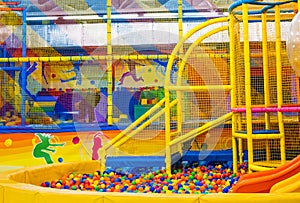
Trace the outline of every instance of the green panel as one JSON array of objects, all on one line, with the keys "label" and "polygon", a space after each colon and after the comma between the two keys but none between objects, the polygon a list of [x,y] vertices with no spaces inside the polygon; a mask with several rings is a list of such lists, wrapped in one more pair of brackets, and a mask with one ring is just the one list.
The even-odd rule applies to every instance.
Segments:
[{"label": "green panel", "polygon": [[134,117],[135,121],[137,119],[150,109],[150,108],[154,106],[155,105],[134,105]]}]

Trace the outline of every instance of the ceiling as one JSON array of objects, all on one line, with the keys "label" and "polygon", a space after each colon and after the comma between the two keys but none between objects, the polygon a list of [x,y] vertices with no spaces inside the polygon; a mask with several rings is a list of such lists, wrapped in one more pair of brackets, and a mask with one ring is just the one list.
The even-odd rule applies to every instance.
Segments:
[{"label": "ceiling", "polygon": [[[61,15],[70,15],[99,14],[105,14],[107,6],[105,0],[63,0],[65,1],[57,0],[21,0],[20,7],[27,7],[27,16],[38,16]],[[160,11],[169,12],[173,12],[177,11],[178,0],[111,0],[112,7],[112,13],[131,13],[162,12]],[[182,0],[183,4],[182,7],[184,11],[194,12],[195,11],[214,11],[218,10],[216,2],[232,1],[230,0],[219,0],[214,3],[208,0]],[[3,2],[14,2],[16,1],[10,0],[3,0]]]}]

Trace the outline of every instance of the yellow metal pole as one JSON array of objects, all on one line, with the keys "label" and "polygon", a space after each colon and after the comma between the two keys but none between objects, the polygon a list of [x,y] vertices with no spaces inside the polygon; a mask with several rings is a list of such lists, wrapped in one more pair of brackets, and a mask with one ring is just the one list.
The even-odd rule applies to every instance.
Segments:
[{"label": "yellow metal pole", "polygon": [[[235,38],[235,31],[234,26],[236,22],[232,12],[230,13],[229,14],[229,33],[230,41],[229,39],[230,45],[230,82],[232,87],[230,93],[230,104],[231,108],[235,108],[236,106],[236,60],[235,62],[236,56],[236,50],[235,52],[236,47],[236,43],[240,43],[238,42],[240,41]],[[238,172],[238,158],[237,153],[238,155],[237,148],[237,141],[234,135],[234,134],[236,130],[236,116],[234,113],[232,116],[232,143],[233,163],[233,172],[236,173]]]},{"label": "yellow metal pole", "polygon": [[[240,71],[244,71],[244,68],[240,64],[243,52],[240,45],[241,38],[240,29],[241,31],[240,24],[240,17],[236,18],[238,17],[231,12],[231,18],[230,20],[232,24],[231,25],[232,34],[230,34],[230,41],[231,49],[230,54],[231,74],[230,72],[231,78],[231,82],[233,83],[232,88],[233,90],[231,94],[231,107],[234,108],[239,105],[243,104],[243,97],[237,96],[244,94],[244,90],[240,90],[245,87],[241,84],[245,82],[240,75]],[[242,113],[234,113],[232,122],[233,126],[232,131],[232,135],[237,139],[232,139],[233,145],[234,146],[238,145],[238,149],[236,147],[232,150],[236,150],[236,154],[237,158],[236,163],[236,171],[237,167],[238,160],[241,164],[244,160],[243,145],[242,139],[235,136],[237,131],[242,129],[243,124]],[[261,57],[261,54],[250,54],[251,57]]]},{"label": "yellow metal pole", "polygon": [[[112,105],[112,91],[113,87],[112,80],[113,82],[112,65],[112,52],[111,33],[111,0],[107,0],[106,10],[107,14],[107,20],[106,24],[107,30],[107,89],[108,93],[107,100],[107,120],[108,125],[112,125],[112,110],[113,112]],[[104,150],[103,149],[100,153],[100,171],[102,172],[105,170],[106,166],[106,151]]]},{"label": "yellow metal pole", "polygon": [[[269,67],[268,69],[269,64],[268,57],[268,47],[267,42],[268,44],[267,37],[267,18],[266,20],[267,13],[265,12],[263,13],[262,14],[262,43],[263,61],[264,87],[264,95],[265,107],[269,107],[270,103],[270,96],[269,77]],[[268,112],[266,112],[265,115],[266,126],[265,127],[266,129],[270,129],[270,117]]]},{"label": "yellow metal pole", "polygon": [[[262,42],[263,62],[263,66],[264,86],[264,97],[265,107],[269,107],[270,103],[269,80],[268,56],[267,33],[267,13],[265,12],[263,13],[262,14]],[[265,112],[265,129],[270,129],[270,114],[267,112]],[[266,140],[266,161],[270,161],[270,149],[268,140]]]},{"label": "yellow metal pole", "polygon": [[112,125],[113,121],[112,115],[113,115],[112,93],[113,86],[112,81],[113,83],[112,64],[112,40],[111,17],[111,0],[107,0],[107,21],[106,25],[107,29],[107,70],[107,89],[108,93],[107,100],[107,121],[108,125]]},{"label": "yellow metal pole", "polygon": [[[282,66],[281,59],[281,33],[280,14],[280,9],[279,5],[275,5],[275,20],[276,40],[275,44],[276,48],[276,65],[277,85],[277,98],[278,108],[282,108],[281,107],[283,103],[282,86],[282,69],[281,64]],[[282,165],[286,162],[285,147],[284,125],[283,120],[283,114],[282,112],[278,112],[278,117],[279,131],[282,136],[280,140],[281,160]]]},{"label": "yellow metal pole", "polygon": [[171,123],[170,114],[170,108],[171,110],[170,103],[170,91],[166,86],[165,88],[165,100],[166,98],[165,107],[165,141],[166,155],[165,160],[166,168],[166,172],[167,174],[171,174],[171,155],[170,146],[169,144],[171,140],[170,141],[171,135],[171,130],[170,121]]},{"label": "yellow metal pole", "polygon": [[182,39],[183,35],[183,17],[182,19],[183,15],[182,4],[182,0],[178,0],[178,27],[179,41]]},{"label": "yellow metal pole", "polygon": [[[108,60],[109,58],[108,56],[104,55],[90,55],[88,56],[59,56],[39,57],[29,57],[31,56],[25,57],[18,57],[4,58],[0,58],[0,63],[9,62],[21,63],[22,62],[56,62],[77,61],[81,61],[104,60]],[[138,60],[143,60],[162,59],[167,59],[171,57],[168,55],[113,55],[111,58],[114,60],[127,60],[131,59]],[[220,57],[224,57],[227,55],[221,54],[217,55],[213,56]],[[196,55],[199,57],[203,57],[203,55]]]},{"label": "yellow metal pole", "polygon": [[252,129],[252,125],[251,98],[251,72],[250,67],[251,69],[250,62],[250,55],[249,34],[249,30],[248,11],[248,4],[243,3],[245,4],[242,4],[242,10],[243,14],[242,16],[243,20],[243,24],[244,50],[244,57],[245,77],[245,87],[246,107],[246,120],[247,138],[248,154],[249,172],[251,172],[251,167],[253,164],[253,148]]},{"label": "yellow metal pole", "polygon": [[[165,108],[165,147],[166,153],[165,158],[166,172],[167,174],[171,174],[171,153],[169,144],[171,140],[171,132],[170,127],[171,129],[170,121],[171,123],[171,118],[170,113],[171,115],[170,98],[170,91],[167,87],[172,85],[170,82],[170,73],[169,73],[172,69],[172,64],[174,63],[175,55],[172,55],[167,67],[165,81],[168,85],[166,86],[165,84],[165,95],[166,99]],[[183,37],[182,12],[182,0],[178,0],[178,28],[179,42],[181,42]],[[178,98],[179,102],[176,107],[177,113],[177,126],[179,133],[181,130],[181,123],[182,121],[181,108],[180,108],[182,103],[181,99],[181,95],[178,90],[176,93],[176,97]],[[180,47],[179,54],[182,53],[182,47]],[[180,60],[180,55],[179,57],[179,62]],[[178,52],[174,53],[177,54]]]},{"label": "yellow metal pole", "polygon": [[[178,133],[181,133],[182,129],[182,123],[184,119],[183,111],[184,111],[184,101],[183,93],[180,91],[176,91],[176,96],[178,100],[178,103],[176,107],[176,113],[177,119],[176,117],[177,123],[177,129]],[[178,0],[178,31],[179,40],[180,42],[183,37],[183,15],[182,4],[182,0]],[[181,63],[185,63],[181,60],[183,53],[183,47],[181,47],[179,53],[179,63],[175,65],[180,65]],[[178,86],[180,84],[181,80],[182,79],[177,78],[177,82],[176,86]],[[168,79],[170,78],[165,78]],[[171,117],[170,119],[172,119]]]},{"label": "yellow metal pole", "polygon": [[[268,139],[280,139],[282,136],[279,134],[268,134],[264,133],[262,134],[253,134],[252,137],[254,139],[261,139],[259,140]],[[236,133],[236,137],[243,138],[243,139],[247,139],[248,135],[247,137],[247,134],[241,133]]]},{"label": "yellow metal pole", "polygon": [[[241,71],[241,68],[244,72],[244,67],[240,67],[240,65],[236,65],[241,61],[242,54],[240,54],[242,51],[240,43],[241,39],[240,30],[241,30],[240,26],[240,22],[235,20],[236,22],[237,30],[235,37],[236,42],[235,47],[236,45],[235,52],[236,56],[235,54],[234,60],[236,61],[235,66],[235,78],[237,74],[238,76],[238,72],[237,70]],[[241,130],[243,125],[243,118],[242,120],[243,115],[239,113],[240,114],[235,114],[235,133],[237,130]],[[241,138],[238,138],[238,149],[239,161],[241,164],[244,160],[243,146],[243,142]],[[240,85],[236,85],[235,95],[236,94],[237,95],[244,94],[244,91],[241,91],[241,87]],[[244,102],[242,100],[243,98],[241,97],[235,97],[235,104],[237,107],[237,104],[240,105]],[[238,80],[235,80],[236,84],[241,84],[242,81],[240,76],[239,75]],[[252,57],[251,54],[250,52],[250,57]]]},{"label": "yellow metal pole", "polygon": [[92,56],[61,56],[43,57],[18,57],[4,58],[0,58],[0,63],[9,62],[19,63],[20,62],[59,62],[70,61],[74,61],[97,60],[105,60],[106,58],[106,56],[90,55]]},{"label": "yellow metal pole", "polygon": [[231,85],[207,85],[205,86],[169,86],[168,88],[171,90],[176,90],[189,92],[200,91],[208,91],[206,90],[216,91],[224,89],[225,90],[229,90],[231,89]]}]

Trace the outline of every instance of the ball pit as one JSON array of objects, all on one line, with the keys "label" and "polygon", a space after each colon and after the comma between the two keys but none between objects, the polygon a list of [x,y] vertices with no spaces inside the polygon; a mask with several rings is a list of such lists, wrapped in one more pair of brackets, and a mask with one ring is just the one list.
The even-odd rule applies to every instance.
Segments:
[{"label": "ball pit", "polygon": [[[288,201],[290,203],[299,203],[300,193],[245,193],[236,193],[232,192],[224,193],[195,194],[153,193],[150,192],[146,194],[143,192],[132,193],[126,192],[92,192],[89,190],[81,191],[73,187],[74,190],[70,189],[62,189],[63,187],[59,185],[61,189],[55,189],[50,186],[51,182],[46,180],[59,181],[62,177],[71,175],[72,179],[76,179],[75,174],[86,174],[87,179],[97,173],[101,178],[102,174],[96,171],[100,169],[100,162],[93,160],[85,161],[58,163],[40,166],[24,168],[0,173],[0,190],[1,194],[0,203],[18,202],[31,203],[44,203],[61,202],[65,203],[84,202],[118,203],[118,202],[129,203],[139,203],[143,202],[152,203],[160,202],[169,203],[195,203],[199,202],[212,203],[220,202],[225,203],[237,203],[235,202],[252,203],[262,202],[271,203],[279,203]],[[246,165],[241,167],[239,174],[235,174],[236,178],[246,171]],[[106,171],[103,175],[106,173],[107,179],[112,171]],[[135,176],[132,174],[119,174],[125,176]],[[41,183],[46,183],[45,187],[40,187]],[[73,171],[77,173],[68,173]],[[227,171],[229,175],[232,172]],[[173,189],[177,187],[172,185]],[[209,168],[208,165],[203,167]],[[154,169],[152,173],[156,172]],[[226,174],[226,170],[223,172]]]},{"label": "ball pit", "polygon": [[241,174],[245,173],[247,166],[246,164],[240,165],[238,174],[232,173],[232,168],[226,164],[211,164],[206,166],[205,165],[188,167],[180,169],[173,170],[173,174],[169,175],[163,170],[158,170],[143,174],[134,174],[123,172],[117,172],[109,169],[103,172],[102,174],[98,171],[88,174],[72,172],[64,175],[59,180],[46,181],[40,184],[43,187],[47,187],[61,189],[85,191],[110,192],[144,193],[187,194],[197,194],[220,193],[227,193],[232,191],[232,189],[237,182]]}]

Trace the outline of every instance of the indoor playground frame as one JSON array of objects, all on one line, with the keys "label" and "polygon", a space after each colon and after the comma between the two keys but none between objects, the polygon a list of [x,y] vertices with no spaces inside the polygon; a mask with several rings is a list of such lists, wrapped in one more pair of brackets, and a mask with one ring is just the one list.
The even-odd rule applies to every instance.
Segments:
[{"label": "indoor playground frame", "polygon": [[[32,138],[31,132],[53,133],[52,137],[48,134],[42,136],[55,140],[52,146],[64,148],[55,157],[59,162],[63,162],[63,153],[69,151],[71,158],[64,163],[53,163],[42,166],[42,161],[34,166],[5,171],[0,174],[0,203],[17,202],[78,202],[155,202],[159,201],[170,202],[234,202],[242,201],[246,203],[263,202],[279,202],[286,201],[297,203],[300,199],[300,158],[299,115],[300,109],[299,80],[289,63],[283,38],[284,26],[289,25],[299,9],[300,5],[296,0],[286,1],[267,1],[245,0],[236,1],[229,7],[227,16],[210,19],[197,25],[184,34],[183,27],[182,0],[178,0],[178,41],[170,54],[114,54],[112,39],[112,0],[107,0],[106,38],[107,42],[105,54],[65,56],[26,56],[26,9],[22,9],[22,55],[18,57],[1,57],[0,64],[21,64],[21,67],[3,65],[0,70],[21,70],[21,86],[26,87],[26,69],[28,62],[55,62],[100,61],[106,65],[107,83],[107,127],[100,127],[95,124],[76,124],[75,129],[79,132],[56,132],[47,125],[29,129],[26,123],[26,88],[21,88],[21,125],[17,128],[11,128],[11,132],[16,133],[21,129],[25,132],[19,143],[30,143],[23,162],[16,159],[17,165],[26,162],[30,162],[35,150],[31,151],[32,146],[37,147],[37,138]],[[233,172],[238,173],[238,165],[248,161],[248,174],[242,176],[233,192],[228,194],[158,194],[96,193],[84,191],[55,190],[38,186],[45,180],[56,179],[69,172],[92,173],[98,170],[103,173],[108,168],[119,168],[125,166],[126,162],[133,162],[138,159],[141,163],[133,163],[131,166],[148,164],[165,169],[167,175],[172,176],[172,166],[180,161],[187,160],[198,163],[205,152],[211,154],[218,150],[232,158]],[[114,62],[120,60],[141,62],[155,60],[167,61],[162,95],[159,99],[157,88],[152,91],[156,96],[149,98],[140,98],[140,103],[147,109],[130,123],[122,123],[122,117],[118,118],[119,123],[114,122],[113,92],[116,87],[113,75],[117,68]],[[3,152],[14,144],[8,132],[3,137]],[[221,137],[229,133],[230,150],[220,147]],[[208,149],[197,149],[195,155],[188,154],[199,141],[208,144]],[[100,139],[99,147],[91,153],[88,149]],[[225,126],[230,126],[230,133],[224,131]],[[93,137],[93,141],[84,142],[89,136]],[[7,155],[10,159],[18,157],[14,155]],[[120,129],[115,129],[113,125],[120,125]],[[84,156],[75,154],[84,151]],[[176,69],[176,79],[172,78]],[[47,101],[44,105],[50,105],[51,101]]]}]

